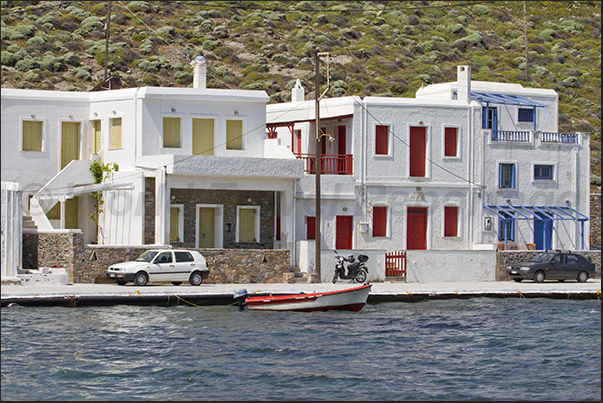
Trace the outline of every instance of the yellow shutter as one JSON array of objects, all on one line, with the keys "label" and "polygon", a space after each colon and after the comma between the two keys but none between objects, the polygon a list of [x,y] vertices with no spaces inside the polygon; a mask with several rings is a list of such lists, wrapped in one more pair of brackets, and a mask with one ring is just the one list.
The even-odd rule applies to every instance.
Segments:
[{"label": "yellow shutter", "polygon": [[180,148],[180,118],[168,117],[163,117],[163,148]]},{"label": "yellow shutter", "polygon": [[246,208],[239,210],[239,242],[257,242],[255,236],[255,224],[256,222],[255,217],[256,209],[250,209]]},{"label": "yellow shutter", "polygon": [[179,208],[175,207],[171,207],[170,210],[170,242],[177,242],[181,241],[179,238]]},{"label": "yellow shutter", "polygon": [[195,118],[193,121],[193,155],[214,155],[214,119],[207,119]]},{"label": "yellow shutter", "polygon": [[94,143],[93,148],[93,152],[94,154],[98,154],[100,152],[101,148],[101,121],[99,120],[94,120],[93,122],[94,128],[93,141]]},{"label": "yellow shutter", "polygon": [[242,127],[242,120],[227,120],[227,143],[226,148],[229,150],[243,150],[243,143],[242,136],[243,132]]},{"label": "yellow shutter", "polygon": [[78,197],[73,197],[75,198],[65,200],[65,229],[78,229]]},{"label": "yellow shutter", "polygon": [[112,135],[112,147],[113,149],[122,148],[122,119],[120,118],[115,118],[111,120],[112,124],[112,129],[111,131]]},{"label": "yellow shutter", "polygon": [[61,152],[61,168],[63,168],[73,160],[79,160],[79,123],[69,122],[62,122],[62,129]]},{"label": "yellow shutter", "polygon": [[42,151],[42,122],[36,121],[23,121],[23,143],[22,147],[23,151]]}]

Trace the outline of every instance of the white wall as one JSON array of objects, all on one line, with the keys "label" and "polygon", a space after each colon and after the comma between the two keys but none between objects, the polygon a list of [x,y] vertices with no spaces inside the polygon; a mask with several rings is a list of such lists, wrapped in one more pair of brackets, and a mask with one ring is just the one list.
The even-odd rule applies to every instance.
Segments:
[{"label": "white wall", "polygon": [[409,250],[407,253],[407,282],[470,282],[495,281],[496,261],[496,252],[492,251],[425,251]]}]

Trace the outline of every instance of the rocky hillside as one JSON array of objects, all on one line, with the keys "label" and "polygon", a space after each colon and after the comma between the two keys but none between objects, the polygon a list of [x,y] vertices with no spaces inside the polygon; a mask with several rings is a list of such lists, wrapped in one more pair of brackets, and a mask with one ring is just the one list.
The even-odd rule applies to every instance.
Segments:
[{"label": "rocky hillside", "polygon": [[601,3],[597,1],[526,1],[527,39],[527,61],[523,1],[111,1],[1,1],[1,46],[2,88],[29,88],[55,90],[87,91],[104,79],[107,20],[111,3],[107,67],[109,74],[120,75],[125,87],[150,86],[192,86],[192,69],[189,62],[201,54],[208,60],[208,88],[265,89],[272,102],[287,101],[296,78],[301,79],[309,99],[314,97],[314,62],[316,52],[331,52],[332,85],[328,96],[369,95],[412,97],[420,85],[456,80],[456,65],[471,64],[473,80],[519,83],[527,87],[556,89],[560,98],[559,130],[564,132],[579,131],[591,132],[591,189],[600,194],[601,176],[600,134],[601,130]]}]

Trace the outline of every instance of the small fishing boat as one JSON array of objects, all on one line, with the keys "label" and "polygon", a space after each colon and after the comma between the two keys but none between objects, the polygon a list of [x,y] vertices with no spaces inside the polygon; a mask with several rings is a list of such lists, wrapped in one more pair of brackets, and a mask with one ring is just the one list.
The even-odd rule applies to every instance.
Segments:
[{"label": "small fishing boat", "polygon": [[344,310],[356,312],[360,311],[366,303],[372,284],[366,284],[361,286],[339,290],[308,293],[304,293],[280,295],[271,295],[249,296],[246,290],[238,291],[233,295],[234,299],[239,301],[239,309],[258,310],[289,311],[307,312],[311,311]]}]

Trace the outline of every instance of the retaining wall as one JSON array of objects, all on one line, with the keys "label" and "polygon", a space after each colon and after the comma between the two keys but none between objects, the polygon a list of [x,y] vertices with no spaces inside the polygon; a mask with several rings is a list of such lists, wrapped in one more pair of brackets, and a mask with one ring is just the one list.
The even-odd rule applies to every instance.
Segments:
[{"label": "retaining wall", "polygon": [[[23,235],[23,269],[35,269],[55,266],[65,268],[71,283],[103,283],[112,281],[106,278],[106,269],[111,264],[133,260],[146,250],[166,247],[157,245],[113,246],[83,244],[83,235],[79,230],[56,234],[33,233]],[[293,283],[294,274],[290,270],[290,251],[270,249],[205,249],[183,248],[198,251],[209,261],[210,274],[204,283]]]}]

